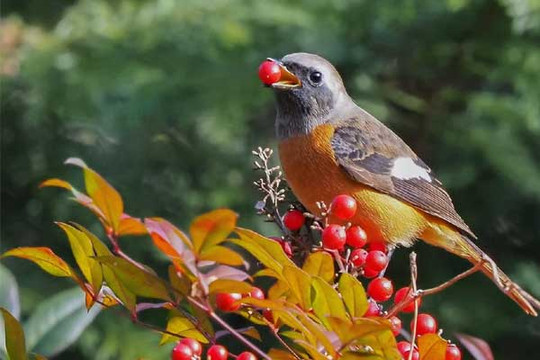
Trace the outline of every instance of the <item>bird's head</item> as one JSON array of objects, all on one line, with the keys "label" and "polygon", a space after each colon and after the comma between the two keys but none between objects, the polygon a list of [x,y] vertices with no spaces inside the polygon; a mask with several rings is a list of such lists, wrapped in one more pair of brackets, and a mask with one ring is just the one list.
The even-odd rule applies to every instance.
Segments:
[{"label": "bird's head", "polygon": [[276,130],[278,137],[282,139],[308,133],[315,127],[329,121],[330,117],[337,108],[341,108],[351,101],[346,91],[340,75],[331,63],[325,59],[317,55],[306,53],[292,53],[279,60],[268,59],[273,61],[279,66],[280,72],[279,80],[266,85],[273,89],[276,95],[277,105]]}]

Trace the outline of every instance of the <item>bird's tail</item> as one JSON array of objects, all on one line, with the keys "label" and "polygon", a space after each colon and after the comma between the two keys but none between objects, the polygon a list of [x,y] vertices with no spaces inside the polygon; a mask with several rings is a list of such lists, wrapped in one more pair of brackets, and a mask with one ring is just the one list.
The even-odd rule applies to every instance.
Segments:
[{"label": "bird's tail", "polygon": [[499,289],[515,302],[528,314],[534,316],[538,315],[537,310],[540,310],[540,301],[524,290],[510,279],[496,264],[493,260],[478,247],[470,238],[465,235],[456,233],[458,232],[445,226],[432,226],[433,231],[424,238],[428,243],[442,247],[451,252],[470,261],[473,265],[477,265],[481,271],[497,285]]},{"label": "bird's tail", "polygon": [[490,257],[486,254],[470,239],[462,234],[463,241],[458,246],[459,255],[467,259],[473,264],[477,264],[480,266],[480,270],[496,284],[500,290],[515,302],[528,314],[533,316],[537,316],[537,309],[540,309],[540,301],[524,290],[517,284],[510,279],[496,264]]}]

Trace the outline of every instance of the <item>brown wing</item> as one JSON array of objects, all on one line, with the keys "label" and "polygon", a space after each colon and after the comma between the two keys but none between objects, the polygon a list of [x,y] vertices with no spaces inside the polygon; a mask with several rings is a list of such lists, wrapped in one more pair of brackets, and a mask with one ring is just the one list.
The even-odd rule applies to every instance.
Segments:
[{"label": "brown wing", "polygon": [[450,197],[443,187],[441,182],[435,178],[430,169],[395,133],[376,120],[363,116],[356,118],[351,118],[341,123],[337,126],[332,139],[332,147],[337,161],[347,174],[355,180],[412,205],[425,212],[448,222],[474,238],[477,238],[457,213]]}]

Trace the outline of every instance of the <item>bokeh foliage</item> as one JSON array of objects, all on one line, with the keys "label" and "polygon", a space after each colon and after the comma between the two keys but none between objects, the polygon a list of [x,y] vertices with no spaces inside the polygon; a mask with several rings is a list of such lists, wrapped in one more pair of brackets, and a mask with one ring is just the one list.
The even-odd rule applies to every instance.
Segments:
[{"label": "bokeh foliage", "polygon": [[[2,250],[16,246],[43,245],[44,241],[62,255],[68,254],[68,244],[51,222],[55,219],[67,220],[79,211],[51,190],[38,191],[37,184],[47,177],[77,178],[60,163],[70,156],[80,157],[103,174],[124,194],[131,215],[164,216],[184,228],[197,213],[224,205],[240,212],[242,224],[272,234],[254,214],[255,193],[251,190],[250,151],[255,145],[274,146],[272,95],[259,84],[255,72],[260,60],[296,51],[316,52],[330,59],[342,73],[349,90],[358,103],[395,129],[431,166],[448,187],[460,212],[479,236],[479,243],[521,284],[540,295],[540,85],[540,0],[411,0],[255,1],[241,0],[199,1],[88,0],[40,2],[3,1],[0,50],[2,131]],[[485,338],[492,344],[497,358],[526,358],[540,336],[539,320],[527,318],[487,280],[476,275],[424,304],[441,318],[448,332],[461,331]],[[103,359],[117,358],[123,340],[136,347],[139,332],[101,317],[65,358],[93,358],[93,350]],[[60,286],[26,264],[5,261],[20,282],[24,315]],[[464,262],[423,245],[419,246],[420,285],[435,284],[464,268]],[[160,261],[138,237],[126,241],[126,249],[144,261]],[[406,251],[400,251],[390,270],[391,276],[406,282]],[[149,358],[147,342],[139,348]]]}]

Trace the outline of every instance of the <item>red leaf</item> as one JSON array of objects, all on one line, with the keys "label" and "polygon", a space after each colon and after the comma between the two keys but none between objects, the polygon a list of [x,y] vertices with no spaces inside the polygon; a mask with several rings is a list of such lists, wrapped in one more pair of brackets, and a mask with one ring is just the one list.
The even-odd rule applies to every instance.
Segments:
[{"label": "red leaf", "polygon": [[43,270],[54,276],[63,277],[70,277],[77,279],[76,275],[65,261],[54,253],[50,248],[44,247],[19,247],[7,251],[3,254],[2,254],[0,258],[11,256],[17,257],[29,260],[40,266]]},{"label": "red leaf", "polygon": [[465,334],[456,334],[455,336],[470,353],[476,360],[494,360],[494,356],[488,343],[482,339]]}]

